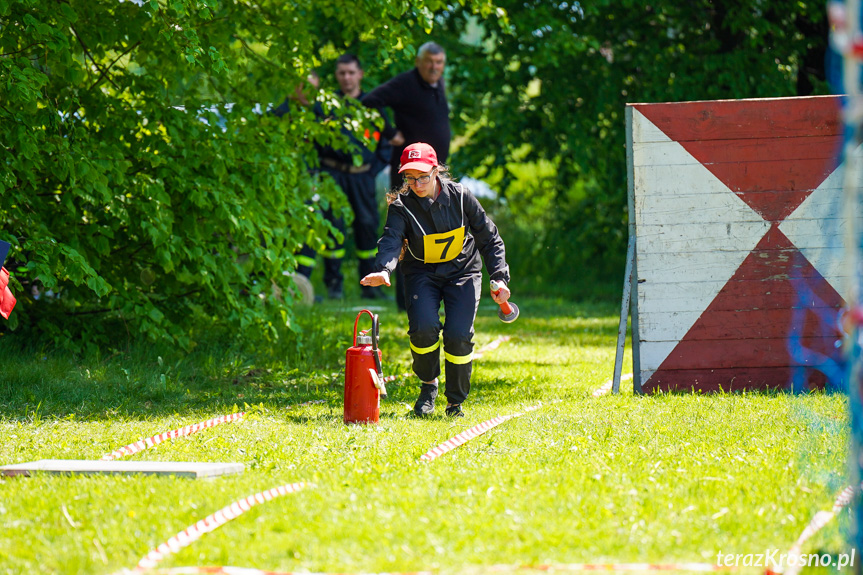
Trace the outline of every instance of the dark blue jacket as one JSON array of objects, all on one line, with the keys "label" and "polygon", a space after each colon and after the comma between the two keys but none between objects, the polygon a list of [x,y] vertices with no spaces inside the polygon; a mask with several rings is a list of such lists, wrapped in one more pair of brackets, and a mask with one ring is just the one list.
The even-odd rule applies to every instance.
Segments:
[{"label": "dark blue jacket", "polygon": [[[393,275],[405,239],[411,250],[406,250],[402,265],[404,275],[421,273],[449,279],[471,273],[480,273],[484,261],[491,280],[510,281],[510,275],[505,256],[505,247],[496,227],[472,193],[460,184],[450,181],[443,181],[438,199],[420,198],[411,191],[401,195],[389,205],[384,232],[378,243],[378,253],[375,261],[376,271],[386,271]],[[440,263],[424,263],[423,230],[428,234],[450,232],[463,224],[467,227],[462,251],[455,259]]]}]

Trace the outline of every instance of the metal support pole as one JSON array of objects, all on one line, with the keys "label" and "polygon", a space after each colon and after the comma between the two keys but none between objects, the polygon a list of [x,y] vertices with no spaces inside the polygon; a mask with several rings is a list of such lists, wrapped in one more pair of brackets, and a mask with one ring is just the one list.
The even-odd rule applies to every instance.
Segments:
[{"label": "metal support pole", "polygon": [[627,327],[627,320],[629,312],[631,293],[632,272],[635,254],[635,235],[630,235],[628,243],[623,292],[620,315],[617,345],[613,377],[612,394],[618,394],[619,392]]}]

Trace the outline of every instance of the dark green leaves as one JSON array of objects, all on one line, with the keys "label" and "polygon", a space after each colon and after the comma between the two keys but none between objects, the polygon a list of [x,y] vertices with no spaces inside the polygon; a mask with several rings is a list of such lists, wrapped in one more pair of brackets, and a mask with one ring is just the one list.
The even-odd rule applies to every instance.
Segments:
[{"label": "dark green leaves", "polygon": [[[416,19],[400,21],[406,7],[376,2],[348,6],[340,1],[266,3],[262,5],[204,0],[95,3],[86,1],[0,0],[3,32],[0,41],[0,233],[12,240],[12,286],[20,301],[13,315],[24,327],[74,349],[82,340],[113,344],[112,326],[190,347],[196,326],[224,325],[239,337],[277,337],[291,317],[290,282],[284,274],[296,269],[294,254],[305,241],[322,248],[330,230],[315,207],[344,208],[345,198],[332,183],[309,172],[316,165],[315,142],[334,142],[340,126],[322,124],[296,102],[282,120],[268,114],[320,63],[321,53],[334,54],[366,33],[380,48],[392,50],[416,28]],[[324,34],[323,12],[330,12],[337,34]],[[360,134],[376,120],[366,114],[356,114]]]}]

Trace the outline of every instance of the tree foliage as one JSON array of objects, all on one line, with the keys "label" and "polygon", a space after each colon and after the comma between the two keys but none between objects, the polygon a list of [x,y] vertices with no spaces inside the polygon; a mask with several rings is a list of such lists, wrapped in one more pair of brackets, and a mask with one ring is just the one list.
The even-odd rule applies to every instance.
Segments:
[{"label": "tree foliage", "polygon": [[[328,107],[337,114],[336,122],[317,122],[309,111],[295,104],[288,118],[280,119],[265,112],[270,103],[279,104],[329,54],[336,55],[349,43],[371,38],[381,59],[406,47],[404,40],[429,28],[435,11],[444,6],[437,0],[385,2],[366,0],[346,4],[336,0],[309,2],[205,0],[0,0],[0,238],[12,242],[13,285],[20,300],[9,327],[19,324],[75,348],[111,338],[111,324],[190,347],[193,343],[193,326],[221,323],[244,335],[277,334],[290,318],[292,284],[281,272],[295,269],[294,253],[304,241],[320,245],[328,228],[308,202],[345,204],[333,186],[309,173],[315,161],[314,142],[340,145],[339,127],[348,120],[360,135],[375,117],[355,109],[347,112],[330,99]],[[476,1],[475,8],[488,15],[489,4]]]},{"label": "tree foliage", "polygon": [[525,266],[521,271],[536,279],[571,278],[573,269],[585,268],[605,273],[621,271],[626,239],[625,103],[787,96],[824,92],[823,63],[827,32],[824,1],[703,0],[681,1],[598,0],[594,2],[531,0],[498,0],[497,4],[507,11],[509,25],[502,27],[495,21],[480,22],[460,10],[441,20],[453,76],[449,85],[452,102],[458,113],[456,131],[466,135],[453,158],[461,170],[480,167],[476,172],[508,191],[508,209],[499,217],[524,233],[514,242]]},{"label": "tree foliage", "polygon": [[[291,316],[291,283],[281,272],[295,270],[294,253],[303,242],[321,245],[329,230],[313,207],[345,204],[330,182],[313,175],[315,142],[343,146],[339,127],[348,121],[358,135],[379,120],[374,113],[343,106],[331,97],[332,82],[326,83],[336,57],[347,49],[358,52],[365,64],[367,88],[410,66],[417,46],[431,37],[448,48],[448,89],[456,138],[452,159],[456,172],[482,176],[505,191],[506,202],[497,215],[520,276],[558,282],[583,267],[608,276],[621,269],[626,235],[625,106],[627,102],[782,96],[826,91],[819,78],[827,30],[821,1],[701,0],[686,2],[499,0],[286,1],[192,0],[0,0],[0,238],[12,242],[13,287],[20,299],[11,321],[75,347],[112,336],[111,325],[192,346],[195,326],[226,325],[238,334],[276,335]],[[294,91],[315,68],[325,77],[323,100],[336,119],[318,122],[307,109],[295,104],[283,120],[265,112]]]}]

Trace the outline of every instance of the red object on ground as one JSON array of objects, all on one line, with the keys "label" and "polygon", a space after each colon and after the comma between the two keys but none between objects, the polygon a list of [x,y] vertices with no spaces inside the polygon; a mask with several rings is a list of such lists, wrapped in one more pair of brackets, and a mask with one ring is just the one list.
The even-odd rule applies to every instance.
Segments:
[{"label": "red object on ground", "polygon": [[17,300],[9,289],[8,286],[10,275],[8,271],[5,267],[0,267],[0,313],[4,318],[8,320],[9,316],[17,302]]},{"label": "red object on ground", "polygon": [[344,399],[344,423],[375,423],[379,422],[380,404],[380,390],[375,386],[373,373],[377,373],[377,365],[374,354],[378,354],[378,362],[381,358],[379,349],[373,349],[371,337],[363,334],[359,343],[357,336],[357,326],[360,316],[364,313],[368,314],[374,319],[373,332],[377,327],[376,317],[368,310],[361,310],[355,321],[353,346],[348,349],[346,355]]}]

